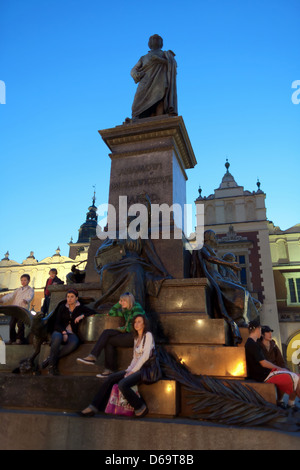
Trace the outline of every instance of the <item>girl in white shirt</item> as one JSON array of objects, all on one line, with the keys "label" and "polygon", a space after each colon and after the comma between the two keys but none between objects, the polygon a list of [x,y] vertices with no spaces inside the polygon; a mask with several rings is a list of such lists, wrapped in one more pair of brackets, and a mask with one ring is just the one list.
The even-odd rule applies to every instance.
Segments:
[{"label": "girl in white shirt", "polygon": [[148,331],[146,318],[142,315],[136,315],[133,320],[134,338],[133,358],[128,368],[124,371],[117,372],[110,375],[101,386],[100,389],[89,406],[78,414],[83,417],[92,417],[106,404],[113,385],[117,383],[121,392],[132,407],[134,408],[136,417],[141,417],[147,414],[148,410],[147,406],[141,397],[136,394],[131,388],[135,385],[141,383],[141,367],[149,358],[155,346],[152,333]]}]

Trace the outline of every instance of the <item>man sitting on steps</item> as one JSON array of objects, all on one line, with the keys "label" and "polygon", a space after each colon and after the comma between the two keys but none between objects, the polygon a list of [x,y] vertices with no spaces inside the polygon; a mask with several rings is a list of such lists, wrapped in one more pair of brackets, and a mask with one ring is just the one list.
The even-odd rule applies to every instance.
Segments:
[{"label": "man sitting on steps", "polygon": [[[295,403],[295,398],[300,396],[300,384],[299,375],[284,368],[278,366],[265,359],[263,352],[257,340],[261,337],[261,326],[257,320],[253,320],[248,323],[249,336],[245,344],[246,360],[248,372],[248,377],[259,382],[272,383],[276,385],[278,392],[278,398],[277,405],[285,409],[290,407],[295,411],[300,411],[300,410]],[[289,396],[288,406],[283,401],[283,397],[285,393]]]}]

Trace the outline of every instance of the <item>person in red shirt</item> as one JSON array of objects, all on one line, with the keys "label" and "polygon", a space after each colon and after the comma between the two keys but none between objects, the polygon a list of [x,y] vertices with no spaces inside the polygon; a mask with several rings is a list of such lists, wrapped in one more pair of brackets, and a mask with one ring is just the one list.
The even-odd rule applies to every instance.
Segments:
[{"label": "person in red shirt", "polygon": [[61,279],[57,277],[57,271],[55,268],[51,268],[49,272],[49,277],[47,280],[46,285],[44,289],[44,300],[43,305],[41,309],[45,316],[48,312],[50,303],[50,292],[47,288],[51,285],[60,284],[64,284],[64,283]]},{"label": "person in red shirt", "polygon": [[[291,408],[295,411],[299,411],[298,405],[295,402],[296,397],[300,398],[300,375],[274,364],[265,358],[263,351],[257,340],[261,337],[261,326],[257,320],[253,320],[248,323],[249,336],[245,344],[246,362],[247,364],[248,378],[261,382],[272,383],[276,386],[278,393],[278,398],[277,405],[283,409]],[[289,396],[288,405],[283,401],[284,393]]]}]

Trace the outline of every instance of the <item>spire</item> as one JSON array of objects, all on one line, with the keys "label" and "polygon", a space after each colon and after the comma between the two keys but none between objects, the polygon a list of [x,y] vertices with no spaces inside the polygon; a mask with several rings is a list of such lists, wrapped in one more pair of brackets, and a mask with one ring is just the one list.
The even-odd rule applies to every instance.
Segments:
[{"label": "spire", "polygon": [[95,189],[94,192],[92,200],[92,204],[93,205],[89,206],[88,211],[86,215],[86,222],[89,220],[95,220],[97,223],[97,209],[95,205],[96,198],[95,193]]},{"label": "spire", "polygon": [[259,180],[259,178],[257,178],[257,184],[256,182],[257,188],[258,188],[257,193],[263,193],[263,192],[260,188],[261,184]]},{"label": "spire", "polygon": [[229,173],[230,162],[229,164],[228,159],[227,157],[226,160],[225,166],[227,170],[226,174],[227,173]]},{"label": "spire", "polygon": [[61,255],[60,254],[60,250],[61,252],[59,245],[55,251],[55,255],[54,253],[53,258],[55,256],[60,257]]},{"label": "spire", "polygon": [[7,251],[4,256],[6,257],[2,258],[2,262],[4,260],[9,261],[9,251]]},{"label": "spire", "polygon": [[83,223],[79,229],[79,234],[78,238],[77,243],[89,243],[92,237],[96,236],[97,219],[98,221],[97,211],[97,207],[95,206],[96,196],[95,189],[94,192],[92,199],[92,205],[89,206],[88,211],[86,215],[86,219],[85,223]]},{"label": "spire", "polygon": [[95,208],[96,195],[95,197],[95,185],[93,186],[94,188],[94,193],[92,201],[94,203],[92,204]]},{"label": "spire", "polygon": [[257,184],[256,182],[258,189],[259,190],[260,190],[260,186],[261,184],[258,178],[257,179]]},{"label": "spire", "polygon": [[229,188],[238,187],[238,185],[235,180],[234,178],[229,171],[230,163],[228,162],[228,158],[226,158],[226,164],[225,162],[226,172],[224,176],[223,175],[222,181],[218,189],[224,189]]}]

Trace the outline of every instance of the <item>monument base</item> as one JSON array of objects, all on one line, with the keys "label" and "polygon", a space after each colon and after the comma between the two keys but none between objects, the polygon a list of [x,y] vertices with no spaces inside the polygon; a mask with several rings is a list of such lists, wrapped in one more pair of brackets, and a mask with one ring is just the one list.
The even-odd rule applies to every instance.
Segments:
[{"label": "monument base", "polygon": [[[189,278],[190,274],[190,265],[191,253],[186,247],[186,241],[183,239],[153,239],[152,242],[158,256],[163,262],[165,268],[172,278],[177,279]],[[93,283],[100,282],[100,276],[96,270],[95,259],[97,251],[104,241],[97,237],[91,238],[88,254],[88,258],[85,270],[86,271],[85,282],[88,283]]]}]

